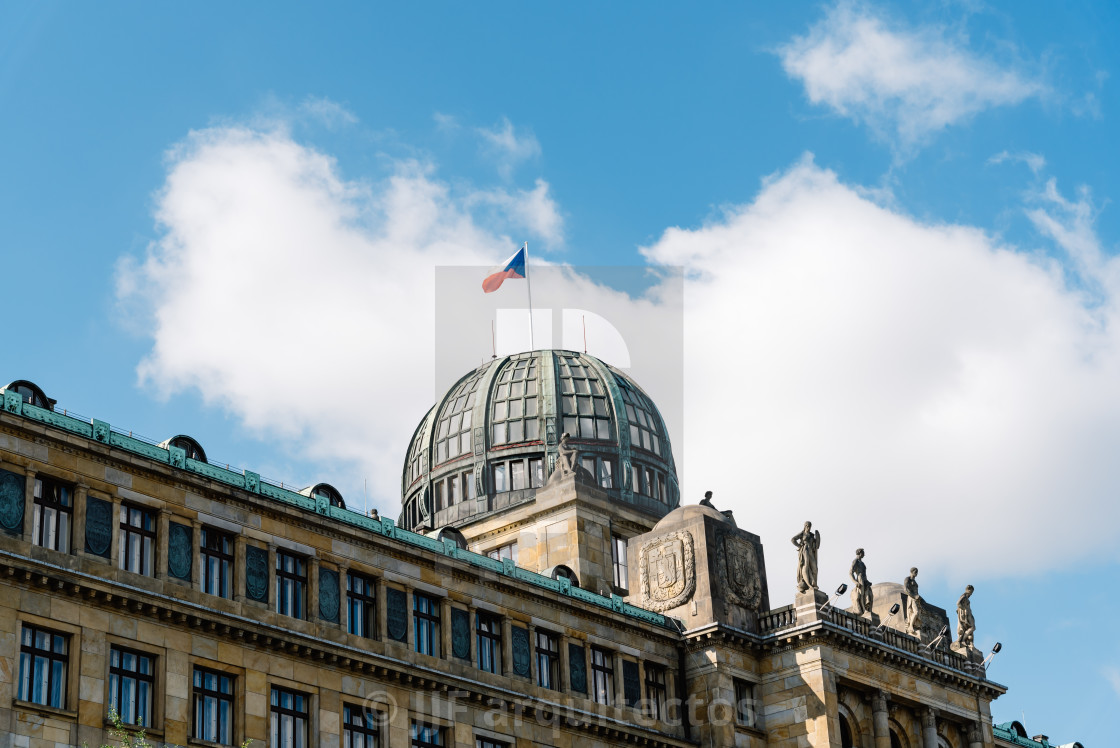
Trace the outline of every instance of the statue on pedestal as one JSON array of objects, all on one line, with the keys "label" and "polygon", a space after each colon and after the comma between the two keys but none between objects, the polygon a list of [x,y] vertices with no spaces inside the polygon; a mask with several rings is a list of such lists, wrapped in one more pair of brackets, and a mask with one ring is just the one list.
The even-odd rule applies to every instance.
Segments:
[{"label": "statue on pedestal", "polygon": [[867,577],[865,564],[863,560],[865,550],[859,547],[856,551],[856,557],[853,561],[850,568],[850,576],[854,584],[852,593],[853,611],[856,615],[861,615],[871,612],[873,603],[872,585]]},{"label": "statue on pedestal", "polygon": [[910,569],[910,575],[903,582],[904,591],[907,596],[906,605],[906,613],[907,633],[916,636],[920,636],[921,624],[922,600],[919,594],[918,582],[915,580],[919,570],[915,567]]},{"label": "statue on pedestal", "polygon": [[811,530],[811,522],[806,521],[802,532],[792,538],[793,545],[798,548],[798,558],[797,583],[799,592],[804,593],[818,588],[818,562],[817,557],[820,544],[820,532]]},{"label": "statue on pedestal", "polygon": [[561,476],[566,476],[575,473],[578,463],[578,452],[575,447],[570,444],[570,433],[564,432],[561,436],[558,447],[558,458],[556,463],[557,469]]},{"label": "statue on pedestal", "polygon": [[958,626],[958,633],[957,644],[962,648],[973,648],[975,621],[971,608],[970,598],[974,590],[973,585],[967,585],[965,592],[960,597],[957,604]]}]

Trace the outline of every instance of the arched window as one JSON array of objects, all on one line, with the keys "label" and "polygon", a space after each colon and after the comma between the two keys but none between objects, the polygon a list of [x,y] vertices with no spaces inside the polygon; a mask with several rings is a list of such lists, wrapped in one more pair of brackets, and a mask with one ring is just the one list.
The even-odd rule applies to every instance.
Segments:
[{"label": "arched window", "polygon": [[56,400],[47,397],[41,388],[27,380],[17,380],[10,383],[2,389],[19,393],[25,403],[50,410],[53,410]]},{"label": "arched window", "polygon": [[183,449],[187,458],[200,462],[207,462],[206,453],[198,442],[191,437],[184,435],[178,435],[163,442],[159,445],[164,448],[173,447]]},{"label": "arched window", "polygon": [[840,726],[841,748],[855,748],[853,740],[852,731],[848,721],[844,714],[839,715]]},{"label": "arched window", "polygon": [[890,732],[891,748],[903,748],[902,743],[897,733],[892,729]]},{"label": "arched window", "polygon": [[320,483],[308,488],[302,489],[300,493],[309,497],[320,496],[326,497],[331,505],[343,509],[347,508],[340,492],[328,483]]}]

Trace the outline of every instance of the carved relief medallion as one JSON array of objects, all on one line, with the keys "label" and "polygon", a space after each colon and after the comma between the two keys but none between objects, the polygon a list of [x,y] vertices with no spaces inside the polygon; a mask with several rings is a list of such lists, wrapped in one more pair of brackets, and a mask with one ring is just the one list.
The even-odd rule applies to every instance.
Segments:
[{"label": "carved relief medallion", "polygon": [[728,600],[755,611],[761,603],[762,585],[760,570],[754,545],[742,537],[728,533],[721,533],[720,545],[722,558],[719,567],[720,581]]},{"label": "carved relief medallion", "polygon": [[688,531],[682,530],[659,537],[644,544],[640,551],[640,582],[643,607],[656,612],[662,612],[679,606],[690,600],[695,588],[695,570],[693,538]]}]

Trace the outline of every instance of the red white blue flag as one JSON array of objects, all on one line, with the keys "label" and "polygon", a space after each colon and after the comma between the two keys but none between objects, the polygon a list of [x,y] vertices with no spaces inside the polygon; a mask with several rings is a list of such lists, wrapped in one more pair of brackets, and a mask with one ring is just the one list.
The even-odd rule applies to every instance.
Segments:
[{"label": "red white blue flag", "polygon": [[526,247],[522,246],[501,266],[496,267],[492,273],[486,277],[482,283],[482,287],[485,293],[490,293],[498,290],[506,279],[524,279],[526,275]]}]

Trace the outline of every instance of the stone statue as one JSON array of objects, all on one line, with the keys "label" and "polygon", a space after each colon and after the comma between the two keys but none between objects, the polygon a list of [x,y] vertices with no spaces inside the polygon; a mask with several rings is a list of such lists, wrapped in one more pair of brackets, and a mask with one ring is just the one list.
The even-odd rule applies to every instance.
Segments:
[{"label": "stone statue", "polygon": [[965,592],[959,597],[957,605],[958,627],[958,634],[957,643],[964,648],[973,648],[975,621],[971,608],[970,598],[974,590],[973,585],[967,585]]},{"label": "stone statue", "polygon": [[915,567],[910,570],[910,575],[903,582],[904,591],[908,598],[906,602],[906,611],[907,633],[916,636],[920,636],[921,624],[922,600],[919,594],[919,588],[916,579],[919,570]]},{"label": "stone statue", "polygon": [[578,452],[575,447],[570,444],[570,433],[564,432],[561,436],[558,448],[559,453],[557,463],[558,471],[562,476],[566,476],[575,473],[578,463]]},{"label": "stone statue", "polygon": [[699,503],[700,505],[712,508],[715,508],[711,501],[713,493],[710,490],[705,492],[704,497]]},{"label": "stone statue", "polygon": [[850,568],[850,576],[854,583],[854,587],[852,592],[853,612],[857,615],[862,615],[866,612],[870,613],[872,609],[873,599],[872,585],[867,578],[866,566],[863,560],[865,550],[861,548],[856,550],[856,557],[853,561]]},{"label": "stone statue", "polygon": [[799,593],[817,589],[818,565],[817,556],[820,543],[820,532],[811,530],[811,522],[806,521],[802,532],[792,538],[793,545],[798,548],[798,559],[797,582]]}]

